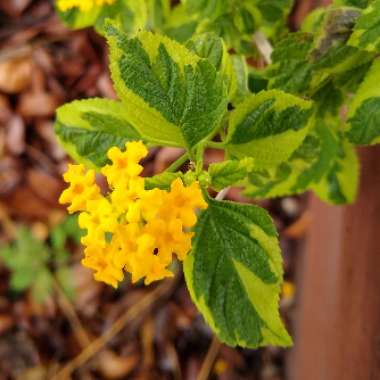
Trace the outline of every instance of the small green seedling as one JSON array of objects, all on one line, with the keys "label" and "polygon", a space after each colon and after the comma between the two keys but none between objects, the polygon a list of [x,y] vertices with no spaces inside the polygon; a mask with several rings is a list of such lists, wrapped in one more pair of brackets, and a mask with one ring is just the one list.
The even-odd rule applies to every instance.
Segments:
[{"label": "small green seedling", "polygon": [[66,248],[69,241],[75,244],[79,244],[81,233],[77,225],[76,217],[67,217],[64,221],[52,229],[47,240],[43,241],[36,238],[31,231],[25,226],[20,227],[14,242],[0,250],[0,258],[3,263],[11,272],[10,283],[10,289],[17,293],[30,289],[34,300],[39,303],[43,302],[53,293],[54,285],[53,281],[57,281],[67,296],[72,299],[74,298],[74,290],[72,284],[72,275],[69,263],[70,255]]}]

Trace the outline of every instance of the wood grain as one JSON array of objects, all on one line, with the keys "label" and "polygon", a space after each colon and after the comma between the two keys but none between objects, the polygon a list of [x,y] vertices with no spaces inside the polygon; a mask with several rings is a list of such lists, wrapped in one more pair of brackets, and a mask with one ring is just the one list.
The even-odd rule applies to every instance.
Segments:
[{"label": "wood grain", "polygon": [[296,380],[380,380],[380,146],[361,149],[362,174],[359,199],[354,205],[346,207],[334,207],[326,205],[315,198],[311,198],[312,225],[301,270],[302,276],[299,280],[300,297],[296,333],[296,344],[292,355],[289,379]]}]

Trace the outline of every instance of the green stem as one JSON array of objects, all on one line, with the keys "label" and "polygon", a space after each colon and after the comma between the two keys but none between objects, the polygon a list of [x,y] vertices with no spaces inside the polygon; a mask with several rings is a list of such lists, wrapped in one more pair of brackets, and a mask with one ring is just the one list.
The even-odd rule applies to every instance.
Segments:
[{"label": "green stem", "polygon": [[189,157],[188,153],[185,153],[181,156],[169,166],[166,170],[166,172],[174,172],[178,170],[189,158]]},{"label": "green stem", "polygon": [[224,150],[225,148],[225,144],[224,142],[220,142],[208,141],[207,143],[207,147],[212,148]]},{"label": "green stem", "polygon": [[198,176],[201,172],[202,172],[204,164],[204,153],[207,142],[205,141],[198,145],[196,152],[195,161],[196,166],[195,171]]}]

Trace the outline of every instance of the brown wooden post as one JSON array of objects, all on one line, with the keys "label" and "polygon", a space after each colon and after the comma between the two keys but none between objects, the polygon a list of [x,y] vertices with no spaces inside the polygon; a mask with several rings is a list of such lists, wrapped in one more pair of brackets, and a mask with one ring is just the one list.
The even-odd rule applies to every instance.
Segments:
[{"label": "brown wooden post", "polygon": [[380,146],[361,149],[360,153],[362,162],[360,193],[358,200],[354,205],[346,207],[335,207],[326,205],[314,198],[310,200],[313,219],[311,230],[307,240],[304,258],[300,268],[298,310],[296,320],[295,347],[292,353],[289,375],[289,380],[380,380]]},{"label": "brown wooden post", "polygon": [[302,22],[308,13],[309,13],[314,9],[318,7],[328,6],[331,2],[333,0],[296,0],[296,4],[293,10],[292,14],[290,18],[290,23],[293,28],[298,29],[302,23]]}]

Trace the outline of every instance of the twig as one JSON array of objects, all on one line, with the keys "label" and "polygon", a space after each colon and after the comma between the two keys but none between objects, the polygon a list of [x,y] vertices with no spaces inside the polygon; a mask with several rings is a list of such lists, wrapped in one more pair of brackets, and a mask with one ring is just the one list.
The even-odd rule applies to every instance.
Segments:
[{"label": "twig", "polygon": [[220,349],[221,345],[220,341],[218,340],[216,336],[213,336],[213,338],[206,356],[196,380],[206,380],[208,379],[212,369],[215,361]]},{"label": "twig", "polygon": [[78,342],[82,349],[88,346],[91,342],[90,337],[86,330],[82,324],[74,308],[71,303],[68,299],[55,277],[54,276],[53,281],[54,287],[58,295],[58,304],[68,320],[73,330],[75,336]]},{"label": "twig", "polygon": [[11,59],[23,57],[27,56],[33,53],[33,51],[40,47],[43,47],[56,42],[64,41],[68,39],[67,35],[62,36],[54,36],[50,38],[43,38],[18,46],[2,50],[0,54],[0,62],[6,61]]},{"label": "twig", "polygon": [[230,189],[230,187],[227,187],[223,189],[216,195],[215,200],[221,201],[222,200],[226,197]]},{"label": "twig", "polygon": [[96,354],[117,334],[130,322],[141,314],[145,310],[152,306],[158,300],[169,293],[176,283],[176,280],[166,280],[151,292],[143,297],[140,301],[132,306],[121,316],[113,324],[105,333],[91,343],[77,356],[70,362],[57,374],[51,380],[67,380],[73,372],[87,362],[92,357]]},{"label": "twig", "polygon": [[51,12],[38,18],[31,16],[17,21],[17,23],[12,24],[6,24],[1,26],[5,27],[0,32],[0,41],[11,36],[17,32],[21,31],[26,30],[31,27],[35,28],[40,26],[52,19],[52,15],[54,15],[54,11]]},{"label": "twig", "polygon": [[174,366],[173,373],[174,380],[181,380],[183,379],[181,371],[181,367],[178,359],[178,355],[173,345],[169,344],[166,349],[167,349],[168,353],[170,353],[173,361]]},{"label": "twig", "polygon": [[174,172],[178,170],[188,159],[189,161],[189,157],[188,153],[186,153],[182,155],[169,166],[165,171],[168,172]]},{"label": "twig", "polygon": [[262,55],[264,59],[267,64],[272,64],[271,55],[273,51],[273,47],[272,46],[266,37],[262,32],[258,31],[254,34],[253,38],[255,45],[256,43],[257,48]]}]

